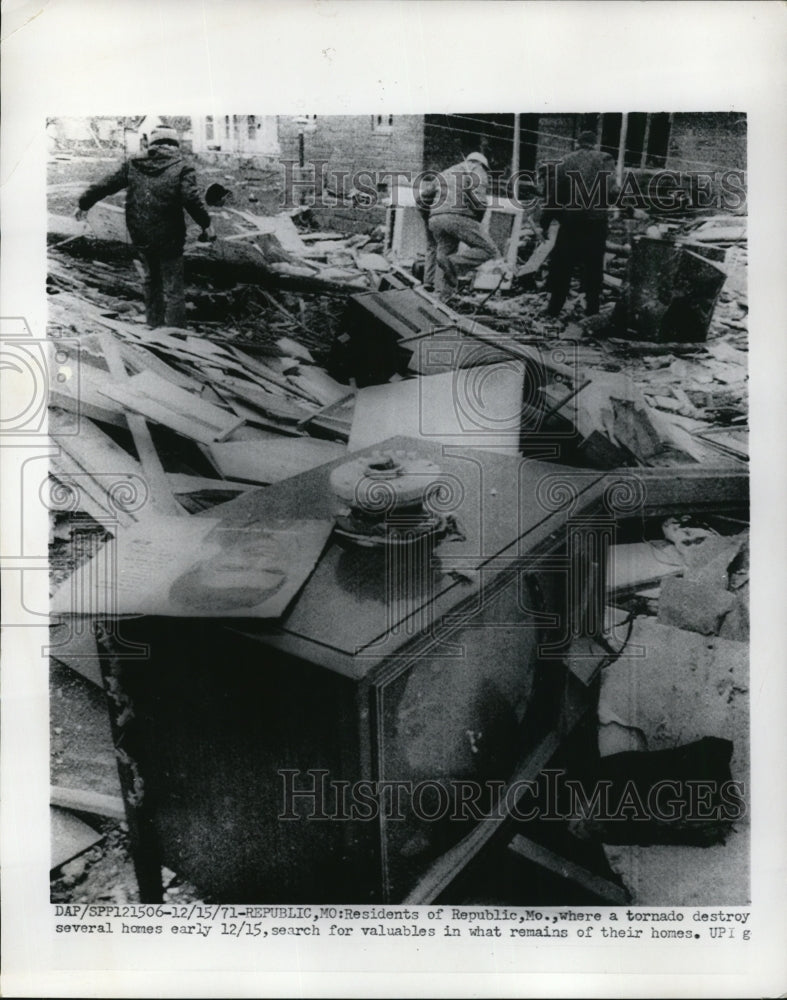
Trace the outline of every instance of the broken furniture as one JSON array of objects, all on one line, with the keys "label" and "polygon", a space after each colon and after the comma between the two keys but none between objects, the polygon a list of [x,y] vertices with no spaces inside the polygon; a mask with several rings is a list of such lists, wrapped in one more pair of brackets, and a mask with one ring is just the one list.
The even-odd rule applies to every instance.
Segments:
[{"label": "broken furniture", "polygon": [[657,342],[689,342],[705,340],[713,312],[726,277],[724,268],[689,249],[668,240],[643,236],[634,238],[629,265],[628,282],[623,301],[629,335],[635,339]]},{"label": "broken furniture", "polygon": [[[567,614],[575,633],[600,616],[591,610],[603,596],[603,555],[569,565],[567,551],[586,551],[582,538],[567,539],[567,503],[575,533],[585,510],[601,508],[602,478],[478,450],[444,449],[419,440],[394,438],[376,450],[414,454],[440,466],[440,510],[454,517],[461,534],[385,550],[329,543],[309,580],[277,624],[148,617],[122,621],[102,661],[136,868],[143,901],[160,899],[160,867],[165,863],[217,901],[387,901],[431,895],[432,866],[439,865],[438,883],[451,879],[485,843],[462,843],[473,822],[422,822],[407,804],[402,821],[383,817],[314,820],[314,789],[326,780],[325,815],[338,815],[334,782],[506,781],[536,776],[580,714],[562,713]],[[344,459],[245,495],[223,506],[222,515],[243,525],[280,516],[334,517],[337,503],[328,479]],[[281,819],[287,786],[295,793],[292,819]],[[136,642],[149,651],[144,660],[124,657]],[[574,499],[548,489],[556,476]],[[568,579],[577,598],[569,605]]]}]

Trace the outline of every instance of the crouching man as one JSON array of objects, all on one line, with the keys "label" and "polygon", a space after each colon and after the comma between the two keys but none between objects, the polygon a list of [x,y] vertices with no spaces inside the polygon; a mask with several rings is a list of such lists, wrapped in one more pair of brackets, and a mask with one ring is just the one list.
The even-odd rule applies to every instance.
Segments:
[{"label": "crouching man", "polygon": [[482,229],[481,222],[487,207],[487,180],[488,162],[481,153],[473,152],[463,161],[445,170],[432,183],[425,185],[416,202],[422,212],[428,211],[428,226],[436,251],[436,261],[442,273],[445,290],[449,295],[456,290],[458,281],[456,269],[452,259],[462,242],[477,252],[478,263],[488,260],[497,260],[505,268],[499,250]]},{"label": "crouching man", "polygon": [[183,253],[186,231],[183,209],[202,227],[201,241],[215,241],[210,216],[197,188],[195,170],[183,160],[177,131],[171,128],[159,127],[152,131],[146,156],[126,161],[118,170],[90,187],[79,198],[76,216],[80,221],[97,201],[126,188],[126,224],[132,241],[139,255],[145,273],[145,296],[147,324],[153,328],[163,326],[184,327],[186,322]]}]

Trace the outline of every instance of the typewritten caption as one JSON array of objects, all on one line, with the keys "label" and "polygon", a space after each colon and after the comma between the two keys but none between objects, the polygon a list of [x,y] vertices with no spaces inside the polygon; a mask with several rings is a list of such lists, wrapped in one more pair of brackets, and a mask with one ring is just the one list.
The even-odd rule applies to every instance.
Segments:
[{"label": "typewritten caption", "polygon": [[285,939],[313,937],[377,941],[395,938],[427,939],[466,938],[587,942],[631,940],[736,943],[752,940],[751,911],[737,908],[632,909],[624,907],[589,909],[436,906],[430,907],[372,905],[368,906],[220,905],[195,904],[179,905],[167,904],[57,904],[52,907],[55,934],[65,937],[113,934],[139,938],[188,938]]}]

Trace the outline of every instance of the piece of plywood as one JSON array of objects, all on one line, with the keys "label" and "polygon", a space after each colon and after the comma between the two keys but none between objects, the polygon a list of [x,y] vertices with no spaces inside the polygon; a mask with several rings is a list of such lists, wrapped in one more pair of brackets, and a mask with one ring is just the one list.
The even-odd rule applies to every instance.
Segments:
[{"label": "piece of plywood", "polygon": [[621,544],[611,546],[609,551],[606,588],[608,592],[626,590],[659,581],[664,577],[684,573],[686,566],[675,546],[670,542],[645,542]]},{"label": "piece of plywood", "polygon": [[[133,438],[138,457],[144,470],[151,498],[151,505],[157,513],[183,515],[182,507],[178,504],[170,490],[160,458],[154,444],[145,418],[139,413],[125,411],[125,419]],[[108,333],[102,339],[102,345],[109,370],[116,384],[124,387],[128,380],[126,369],[119,350],[118,342],[112,333]]]},{"label": "piece of plywood", "polygon": [[313,398],[322,406],[331,405],[346,397],[352,390],[349,386],[336,381],[320,368],[304,366],[298,375],[291,375],[288,379]]},{"label": "piece of plywood", "polygon": [[345,454],[347,448],[342,444],[310,438],[300,438],[250,442],[226,442],[212,445],[210,449],[212,456],[223,476],[230,479],[266,484],[280,481],[335,460]]},{"label": "piece of plywood", "polygon": [[114,384],[105,388],[104,394],[114,401],[145,417],[170,428],[183,436],[206,444],[224,439],[243,423],[242,419],[205,401],[198,396],[178,387],[151,371],[146,371],[128,379],[124,385]]},{"label": "piece of plywood", "polygon": [[279,618],[311,574],[332,531],[333,519],[292,519],[268,518],[238,525],[215,518],[169,516],[148,520],[119,535],[114,559],[117,570],[115,586],[107,588],[99,559],[105,558],[101,551],[78,569],[53,592],[50,608],[53,614],[73,614],[72,593],[82,594],[92,616],[103,617],[114,614],[159,615],[176,617]]},{"label": "piece of plywood", "polygon": [[52,785],[50,789],[50,805],[58,808],[71,810],[123,821],[126,817],[123,801],[119,796],[112,796],[87,790]]},{"label": "piece of plywood", "polygon": [[50,637],[49,655],[73,670],[92,683],[103,689],[103,683],[100,667],[99,656],[94,632],[88,628],[74,628],[73,623],[52,621],[50,625],[49,633]]},{"label": "piece of plywood", "polygon": [[87,850],[103,839],[103,835],[98,833],[80,819],[65,810],[50,806],[51,870],[58,868],[73,858]]},{"label": "piece of plywood", "polygon": [[362,389],[358,391],[348,449],[354,452],[398,435],[455,445],[476,447],[512,455],[519,454],[524,375],[524,363],[512,359],[505,363],[457,370]]},{"label": "piece of plywood", "polygon": [[273,216],[264,216],[242,210],[226,208],[226,210],[241,218],[254,227],[257,235],[262,234],[271,234],[276,236],[283,248],[289,252],[299,255],[304,253],[306,247],[292,219],[286,213]]}]

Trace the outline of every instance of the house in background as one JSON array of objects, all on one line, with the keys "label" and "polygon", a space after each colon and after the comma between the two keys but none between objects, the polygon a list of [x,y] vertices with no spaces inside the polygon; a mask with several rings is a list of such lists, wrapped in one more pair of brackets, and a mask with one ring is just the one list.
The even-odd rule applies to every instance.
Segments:
[{"label": "house in background", "polygon": [[262,166],[295,165],[295,177],[302,157],[320,195],[324,190],[345,195],[359,186],[359,174],[383,194],[396,185],[396,172],[414,176],[424,170],[443,169],[475,150],[486,155],[493,173],[493,190],[502,195],[507,192],[509,179],[516,171],[534,171],[547,162],[554,162],[575,148],[580,131],[595,131],[600,146],[614,158],[619,171],[650,172],[664,170],[721,174],[726,170],[746,171],[746,116],[735,112],[606,112],[554,114],[469,112],[450,114],[399,115],[395,114],[270,116],[250,115],[217,115],[193,117],[193,152],[212,159],[229,153],[247,157]]},{"label": "house in background", "polygon": [[192,149],[197,154],[233,154],[254,157],[278,157],[280,153],[277,120],[276,116],[246,115],[211,115],[207,116],[193,116],[192,121]]}]

